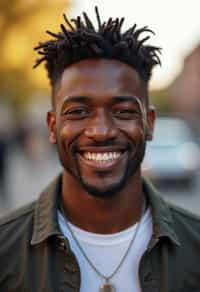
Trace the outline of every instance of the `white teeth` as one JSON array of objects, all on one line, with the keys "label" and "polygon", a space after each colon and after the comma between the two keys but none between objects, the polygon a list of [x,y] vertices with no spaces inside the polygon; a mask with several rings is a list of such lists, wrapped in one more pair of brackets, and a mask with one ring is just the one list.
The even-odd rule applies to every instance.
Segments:
[{"label": "white teeth", "polygon": [[120,157],[121,153],[119,152],[112,152],[96,153],[86,152],[83,154],[84,158],[85,158],[89,160],[104,161],[112,160],[117,159]]}]

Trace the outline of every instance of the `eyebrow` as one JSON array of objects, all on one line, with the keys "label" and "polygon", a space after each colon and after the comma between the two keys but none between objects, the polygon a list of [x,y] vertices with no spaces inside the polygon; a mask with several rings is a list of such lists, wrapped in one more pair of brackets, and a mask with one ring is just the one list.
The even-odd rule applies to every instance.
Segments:
[{"label": "eyebrow", "polygon": [[89,101],[90,98],[86,96],[68,96],[64,98],[63,104],[70,102],[84,102]]},{"label": "eyebrow", "polygon": [[126,96],[114,96],[112,97],[113,101],[116,101],[120,103],[121,102],[134,102],[136,101],[137,103],[139,98],[133,95],[128,96],[124,95]]},{"label": "eyebrow", "polygon": [[[64,98],[63,104],[70,102],[87,102],[92,99],[91,98],[87,96],[68,96]],[[134,102],[138,100],[138,97],[134,96],[135,95],[131,96],[126,96],[126,95],[124,96],[114,96],[113,95],[112,100],[116,102],[116,101],[120,103],[121,102]]]}]

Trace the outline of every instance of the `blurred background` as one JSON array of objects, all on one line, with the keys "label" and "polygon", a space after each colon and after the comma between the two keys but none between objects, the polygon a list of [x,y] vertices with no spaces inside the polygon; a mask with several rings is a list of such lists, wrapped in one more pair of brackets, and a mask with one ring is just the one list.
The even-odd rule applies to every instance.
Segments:
[{"label": "blurred background", "polygon": [[143,171],[145,175],[150,177],[157,187],[167,199],[192,211],[200,214],[200,113],[200,20],[199,16],[200,2],[196,0],[171,0],[165,1],[129,0],[117,1],[96,0],[91,1],[85,0],[0,0],[0,33],[1,37],[0,54],[1,58],[0,65],[0,216],[12,209],[35,199],[39,193],[61,169],[55,150],[48,142],[48,135],[46,127],[46,113],[50,108],[50,90],[48,80],[43,65],[33,71],[32,67],[36,58],[33,48],[38,42],[47,39],[46,29],[57,32],[63,20],[62,15],[64,11],[70,18],[84,11],[88,12],[92,19],[95,19],[94,6],[98,4],[102,17],[117,16],[126,17],[125,28],[135,23],[139,26],[147,25],[157,33],[150,42],[162,47],[162,66],[155,68],[150,86],[151,103],[156,106],[159,116],[156,125],[154,142],[148,143],[146,155],[143,165]]}]

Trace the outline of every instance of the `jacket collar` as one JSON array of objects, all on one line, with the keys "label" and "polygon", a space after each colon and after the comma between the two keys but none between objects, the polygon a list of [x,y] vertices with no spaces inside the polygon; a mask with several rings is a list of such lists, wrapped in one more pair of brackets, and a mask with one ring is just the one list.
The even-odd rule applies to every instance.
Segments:
[{"label": "jacket collar", "polygon": [[179,246],[180,242],[178,237],[174,228],[174,224],[171,212],[169,203],[168,203],[163,199],[163,195],[159,194],[158,192],[153,186],[150,182],[144,179],[143,182],[144,193],[146,194],[151,210],[153,222],[153,235],[148,247],[148,249],[150,249],[161,239],[166,237],[170,239],[170,241]]},{"label": "jacket collar", "polygon": [[[54,235],[61,236],[61,232],[59,228],[57,214],[58,202],[58,198],[60,194],[61,190],[62,179],[62,175],[59,175],[41,194],[36,204],[34,213],[33,234],[31,242],[32,245],[38,244],[45,240],[49,237]],[[153,224],[153,235],[151,240],[149,244],[149,249],[153,248],[153,247],[160,239],[164,237],[168,237],[171,241],[177,245],[180,245],[177,235],[174,229],[173,218],[172,218],[170,209],[168,205],[161,197],[153,187],[147,180],[143,180],[144,191],[146,195],[152,212]]]},{"label": "jacket collar", "polygon": [[62,176],[60,175],[54,179],[41,194],[36,204],[34,213],[33,234],[31,242],[32,246],[33,245],[40,243],[45,240],[49,237],[55,235],[61,235],[61,232],[59,228],[57,214],[58,203],[58,199],[61,190]]}]

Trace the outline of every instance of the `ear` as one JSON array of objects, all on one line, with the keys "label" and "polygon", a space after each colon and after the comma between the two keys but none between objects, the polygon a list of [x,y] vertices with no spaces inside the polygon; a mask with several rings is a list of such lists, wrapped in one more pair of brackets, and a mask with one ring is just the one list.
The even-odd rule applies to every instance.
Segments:
[{"label": "ear", "polygon": [[51,144],[56,144],[57,140],[56,139],[56,115],[54,111],[50,111],[48,112],[47,113],[47,123],[49,131],[49,140]]},{"label": "ear", "polygon": [[154,125],[156,117],[156,112],[154,107],[152,106],[150,106],[147,111],[147,125],[146,140],[151,141],[153,138]]}]

